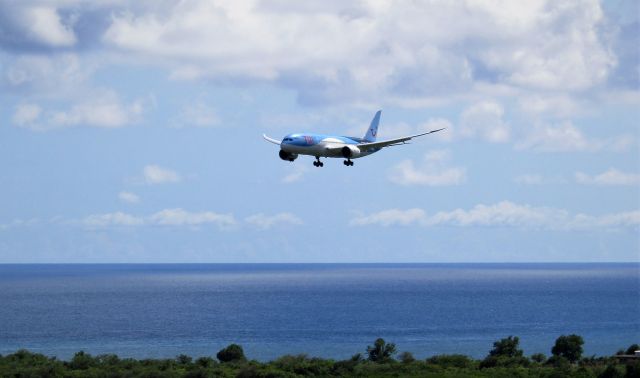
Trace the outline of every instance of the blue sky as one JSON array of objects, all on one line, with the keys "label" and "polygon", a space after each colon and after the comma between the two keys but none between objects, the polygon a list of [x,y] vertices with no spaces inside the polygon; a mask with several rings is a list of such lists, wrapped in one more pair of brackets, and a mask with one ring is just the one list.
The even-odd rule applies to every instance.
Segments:
[{"label": "blue sky", "polygon": [[[0,10],[0,262],[442,262],[637,261],[640,256],[640,24],[637,1],[420,2],[383,1],[303,3],[280,1],[64,1],[2,2]],[[262,132],[280,139],[285,134],[304,131],[362,136],[377,109],[383,109],[379,138],[385,139],[446,126],[445,132],[421,138],[411,145],[386,149],[345,168],[339,159],[330,159],[318,170],[307,156],[290,163],[279,160],[277,147],[262,140]]]}]

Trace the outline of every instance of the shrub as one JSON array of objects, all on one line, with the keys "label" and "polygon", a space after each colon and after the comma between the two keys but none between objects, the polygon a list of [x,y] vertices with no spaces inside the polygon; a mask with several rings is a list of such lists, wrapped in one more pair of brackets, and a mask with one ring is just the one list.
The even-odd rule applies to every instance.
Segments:
[{"label": "shrub", "polygon": [[69,363],[69,367],[74,370],[85,370],[89,368],[94,365],[96,361],[95,361],[91,355],[84,352],[85,351],[77,352]]},{"label": "shrub", "polygon": [[411,363],[415,361],[415,359],[411,352],[405,351],[406,352],[402,352],[399,356],[399,358],[401,362],[406,364]]},{"label": "shrub", "polygon": [[541,364],[545,362],[547,358],[546,357],[543,353],[536,353],[531,356],[531,360],[538,363],[542,363]]},{"label": "shrub", "polygon": [[373,362],[382,363],[388,362],[392,360],[393,356],[396,352],[396,348],[395,344],[391,343],[386,343],[383,338],[379,338],[375,341],[373,346],[367,346],[368,359]]},{"label": "shrub", "polygon": [[471,368],[475,365],[474,361],[470,358],[464,355],[456,354],[450,355],[440,355],[432,356],[425,361],[430,364],[437,365],[444,368],[448,368],[452,367],[459,368]]},{"label": "shrub", "polygon": [[584,342],[582,337],[574,334],[568,336],[564,335],[560,336],[556,341],[551,351],[554,356],[561,356],[565,358],[569,361],[573,363],[580,359],[583,352],[582,346]]},{"label": "shrub", "polygon": [[488,355],[495,356],[518,357],[523,356],[523,351],[519,347],[519,337],[509,336],[493,343],[494,346]]},{"label": "shrub", "polygon": [[219,351],[216,356],[220,362],[235,362],[246,361],[246,358],[244,354],[243,350],[241,346],[236,344],[231,344],[225,348]]},{"label": "shrub", "polygon": [[192,361],[192,357],[189,356],[184,354],[180,354],[180,355],[176,357],[176,360],[179,364],[184,365],[190,364]]}]

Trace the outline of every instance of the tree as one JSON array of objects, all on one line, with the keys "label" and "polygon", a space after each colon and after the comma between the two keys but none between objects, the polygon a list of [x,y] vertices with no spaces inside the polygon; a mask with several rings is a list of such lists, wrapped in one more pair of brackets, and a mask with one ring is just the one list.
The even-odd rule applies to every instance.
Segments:
[{"label": "tree", "polygon": [[76,370],[85,370],[89,368],[94,365],[95,365],[95,361],[91,355],[84,352],[85,351],[77,352],[69,363],[70,368]]},{"label": "tree", "polygon": [[584,342],[583,338],[578,335],[573,334],[569,335],[563,335],[558,338],[555,343],[551,351],[554,356],[561,356],[573,363],[580,359],[583,352],[582,346]]},{"label": "tree", "polygon": [[189,356],[185,354],[180,354],[180,355],[176,357],[176,359],[178,363],[183,365],[190,364],[192,361],[192,357]]},{"label": "tree", "polygon": [[523,356],[523,351],[518,348],[519,344],[519,338],[516,336],[509,336],[493,343],[494,347],[488,355],[493,356],[518,357]]},{"label": "tree", "polygon": [[520,366],[525,366],[529,364],[529,360],[523,356],[523,350],[519,348],[519,338],[515,336],[509,336],[493,343],[493,348],[489,353],[489,354],[480,364],[480,368],[487,368],[499,366],[509,367]]},{"label": "tree", "polygon": [[536,353],[531,356],[531,360],[538,363],[543,363],[546,361],[546,357],[544,354],[540,353]]},{"label": "tree", "polygon": [[367,346],[368,359],[373,362],[382,363],[390,361],[396,352],[396,348],[395,344],[391,343],[387,344],[382,338],[379,338],[375,341],[373,346]]},{"label": "tree", "polygon": [[231,344],[218,352],[216,356],[220,362],[237,362],[246,360],[243,350],[241,346],[236,344]]},{"label": "tree", "polygon": [[399,357],[400,361],[406,364],[411,363],[415,361],[415,359],[411,352],[405,351],[406,352],[402,352]]},{"label": "tree", "polygon": [[640,345],[636,344],[633,344],[627,349],[625,354],[630,355],[632,355],[636,352],[634,351],[640,350]]}]

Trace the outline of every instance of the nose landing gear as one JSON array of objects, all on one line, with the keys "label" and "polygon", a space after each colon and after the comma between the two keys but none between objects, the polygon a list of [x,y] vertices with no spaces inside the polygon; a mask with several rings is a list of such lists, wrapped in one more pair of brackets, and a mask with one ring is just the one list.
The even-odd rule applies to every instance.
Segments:
[{"label": "nose landing gear", "polygon": [[320,160],[319,156],[316,156],[316,161],[313,162],[313,165],[316,167],[323,167],[324,165]]}]

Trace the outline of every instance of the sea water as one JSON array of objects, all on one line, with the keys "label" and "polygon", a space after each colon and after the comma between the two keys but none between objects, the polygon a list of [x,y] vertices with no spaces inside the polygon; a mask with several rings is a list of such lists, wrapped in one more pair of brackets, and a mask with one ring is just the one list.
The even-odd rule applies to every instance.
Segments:
[{"label": "sea water", "polygon": [[306,354],[319,357],[343,359],[362,352],[379,337],[396,344],[399,351],[409,351],[419,358],[446,353],[460,353],[479,358],[487,354],[495,340],[511,335],[519,336],[526,355],[542,352],[548,355],[555,339],[560,335],[576,333],[585,339],[585,355],[609,355],[640,341],[640,264],[218,264],[0,265],[0,354],[8,354],[21,348],[67,359],[80,349],[93,354],[114,353],[124,357],[173,357],[179,354],[211,356],[230,343],[240,343],[249,359],[268,360],[287,354]]}]

